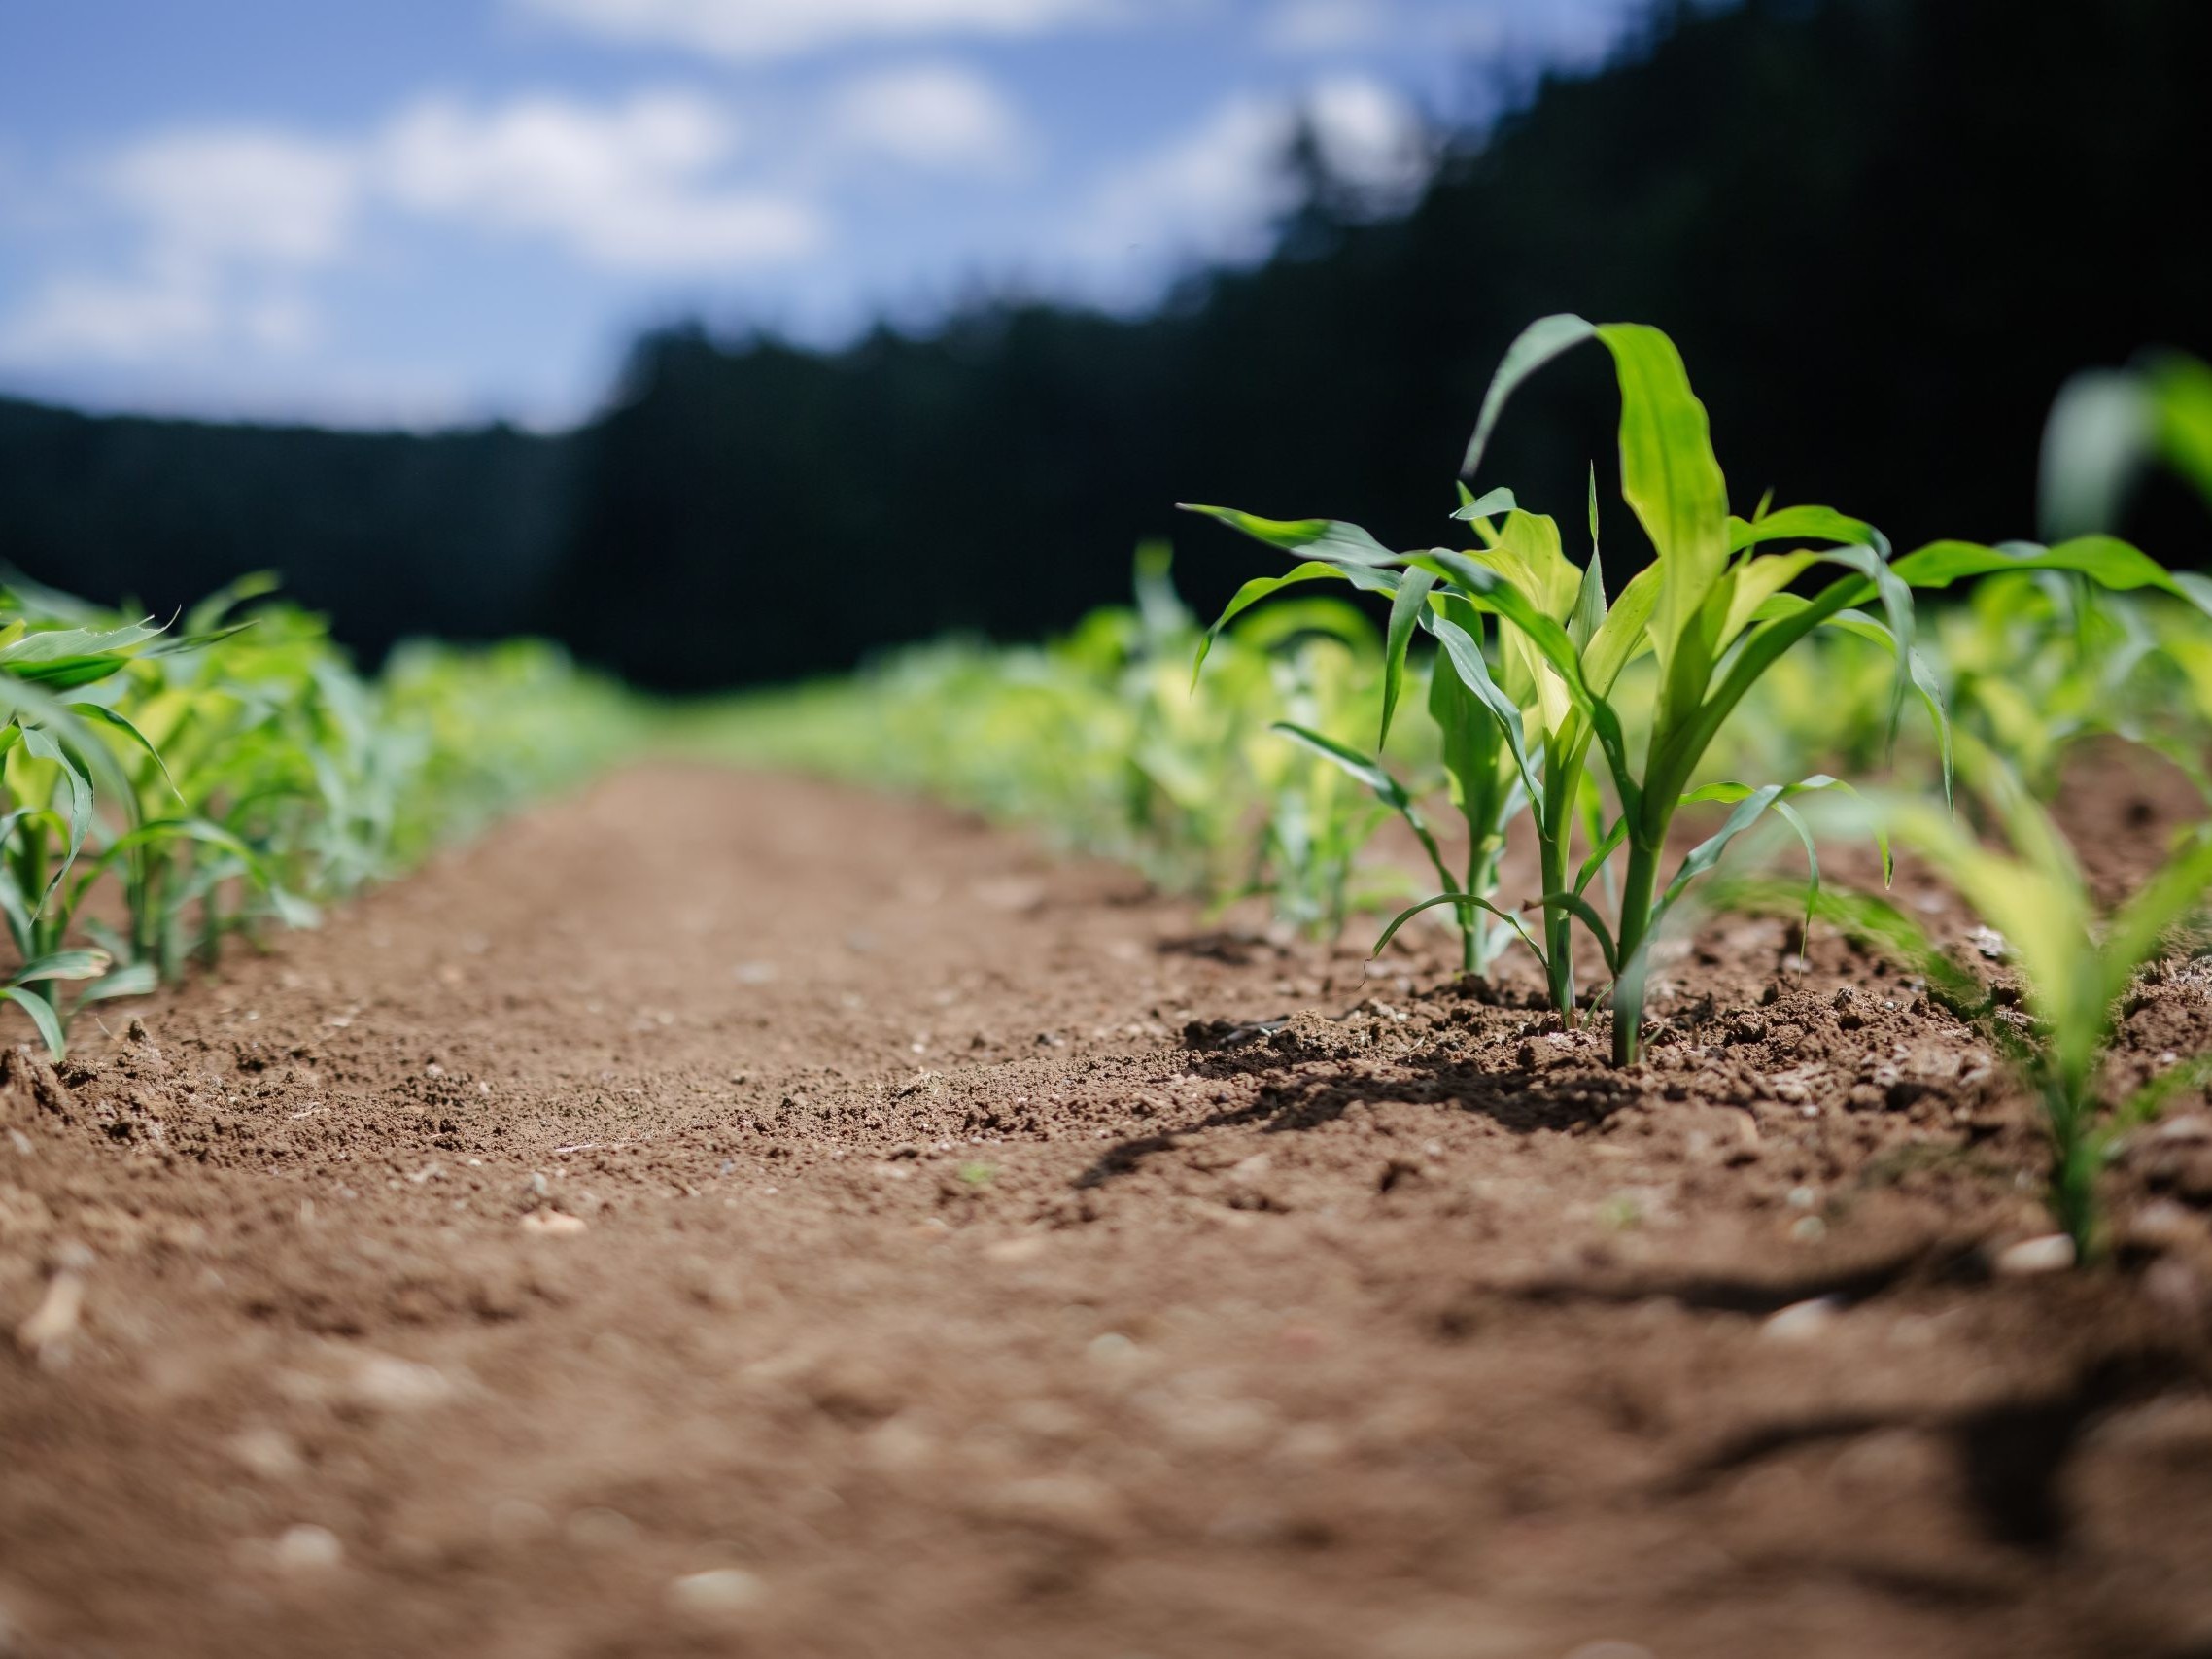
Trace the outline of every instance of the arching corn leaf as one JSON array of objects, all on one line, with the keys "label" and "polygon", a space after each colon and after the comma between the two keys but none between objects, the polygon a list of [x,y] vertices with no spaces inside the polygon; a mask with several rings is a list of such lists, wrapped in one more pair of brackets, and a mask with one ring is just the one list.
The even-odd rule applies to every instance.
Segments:
[{"label": "arching corn leaf", "polygon": [[1361,527],[1341,521],[1315,518],[1294,521],[1269,520],[1236,509],[1193,503],[1177,503],[1179,510],[1209,516],[1271,546],[1320,559],[1365,565],[1385,565],[1397,563],[1399,556],[1381,544]]},{"label": "arching corn leaf", "polygon": [[1402,689],[1406,657],[1412,636],[1426,609],[1430,593],[1437,579],[1433,571],[1411,569],[1401,577],[1392,605],[1385,642],[1384,674],[1378,748],[1387,743],[1395,713]]},{"label": "arching corn leaf", "polygon": [[1726,484],[1711,447],[1707,412],[1691,389],[1680,356],[1665,333],[1642,324],[1607,324],[1596,330],[1613,356],[1623,404],[1619,428],[1623,494],[1653,543],[1663,574],[1650,624],[1662,663],[1668,663],[1724,568],[1728,557]]},{"label": "arching corn leaf", "polygon": [[42,995],[20,985],[0,986],[0,1000],[12,1002],[22,1008],[32,1020],[52,1056],[57,1061],[66,1057],[66,1041],[61,1024],[52,1007]]},{"label": "arching corn leaf", "polygon": [[1518,916],[1484,898],[1461,892],[1451,892],[1431,897],[1405,909],[1393,918],[1377,941],[1370,954],[1378,956],[1406,922],[1424,912],[1443,906],[1483,912],[1505,921],[1536,955],[1539,963],[1545,962],[1543,951]]},{"label": "arching corn leaf", "polygon": [[1552,359],[1587,339],[1597,331],[1589,322],[1573,314],[1554,314],[1532,322],[1514,340],[1504,354],[1487,391],[1460,468],[1462,476],[1474,475],[1504,404],[1519,384]]}]

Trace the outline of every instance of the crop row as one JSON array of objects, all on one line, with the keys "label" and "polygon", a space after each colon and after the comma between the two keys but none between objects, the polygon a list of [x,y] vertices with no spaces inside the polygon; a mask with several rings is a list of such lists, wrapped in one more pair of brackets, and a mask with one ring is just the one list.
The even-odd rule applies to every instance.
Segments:
[{"label": "crop row", "polygon": [[357,673],[317,617],[268,599],[268,580],[255,577],[217,594],[170,625],[105,610],[17,577],[0,586],[0,907],[18,958],[0,988],[59,1056],[74,1020],[92,1004],[148,991],[217,956],[226,937],[315,922],[321,907],[397,873],[521,801],[574,778],[620,747],[638,720],[620,689],[578,673],[557,649],[527,640],[475,651],[424,643],[402,646],[375,679]]},{"label": "crop row", "polygon": [[[1376,950],[1424,912],[1451,918],[1468,972],[1525,949],[1566,1023],[1590,1002],[1609,1003],[1614,1062],[1639,1059],[1653,942],[1741,835],[1776,822],[1800,844],[1808,874],[1792,902],[1879,939],[1967,999],[1980,990],[1879,894],[1823,892],[1817,848],[1839,832],[1918,851],[2006,939],[2029,991],[2032,1021],[1988,1020],[2042,1104],[2054,1150],[2054,1207],[2085,1250],[2092,1244],[2091,1186],[2115,1132],[2201,1073],[2191,1061],[2134,1102],[2103,1103],[2097,1082],[2116,1002],[2212,881],[2212,821],[2183,826],[2168,863],[2117,914],[2101,915],[2046,807],[2074,745],[2096,735],[2155,749],[2212,799],[2212,584],[2102,533],[2129,468],[2155,455],[2212,492],[2212,373],[2183,362],[2076,383],[2055,413],[2044,469],[2053,545],[1945,540],[1898,556],[1874,525],[1827,506],[1772,506],[1738,517],[1681,358],[1658,329],[1554,316],[1531,327],[1509,351],[1482,406],[1463,473],[1472,478],[1518,385],[1563,352],[1591,344],[1609,354],[1620,389],[1620,490],[1654,557],[1615,588],[1599,550],[1597,487],[1572,534],[1503,488],[1460,489],[1458,546],[1394,551],[1352,523],[1194,508],[1292,557],[1289,569],[1253,577],[1203,633],[1173,594],[1162,549],[1139,554],[1137,604],[1093,614],[1065,639],[1031,649],[950,642],[899,654],[850,681],[761,698],[721,732],[742,753],[931,791],[1138,864],[1161,882],[1222,902],[1265,894],[1283,921],[1331,934],[1359,910],[1394,910]],[[1540,885],[1525,904],[1499,891],[1508,832],[1534,840]],[[1735,880],[1714,900],[1773,899],[1772,882]],[[1375,860],[1369,843],[1394,818],[1402,857]],[[1338,582],[1370,596],[1371,612],[1318,593]],[[1685,808],[1719,820],[1693,840],[1676,823]],[[1576,985],[1579,962],[1603,969],[1595,997]]]}]

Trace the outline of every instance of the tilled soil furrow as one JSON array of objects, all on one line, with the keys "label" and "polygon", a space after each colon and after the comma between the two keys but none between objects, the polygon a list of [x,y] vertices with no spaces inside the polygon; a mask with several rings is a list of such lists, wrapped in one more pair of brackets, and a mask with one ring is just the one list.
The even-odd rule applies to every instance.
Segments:
[{"label": "tilled soil furrow", "polygon": [[[1643,1065],[1608,1072],[1600,1031],[1561,1031],[1526,973],[1457,986],[1429,944],[1387,961],[1247,935],[942,811],[790,780],[661,766],[531,814],[259,956],[93,1029],[58,1070],[18,1049],[0,1074],[0,1315],[19,1334],[0,1363],[0,1626],[22,1653],[303,1654],[1272,1655],[1380,1659],[1632,1655],[2187,1652],[2212,1626],[2212,1421],[2205,1357],[2212,1124],[2189,1102],[2117,1170],[2119,1264],[2089,1276],[2028,1272],[2003,1249],[2045,1231],[2032,1116],[1979,1035],[1888,968],[1828,937],[1793,971],[1787,921],[1719,921],[1693,941]],[[2180,968],[2141,993],[2115,1067],[2144,1070],[2212,1026],[2204,989]]]}]

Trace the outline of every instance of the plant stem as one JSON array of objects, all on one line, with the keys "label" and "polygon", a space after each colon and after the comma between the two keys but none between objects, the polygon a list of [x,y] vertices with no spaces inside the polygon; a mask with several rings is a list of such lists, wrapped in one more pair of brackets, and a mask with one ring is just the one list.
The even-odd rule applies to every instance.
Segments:
[{"label": "plant stem", "polygon": [[1648,938],[1660,847],[1631,838],[1616,938],[1616,977],[1612,1002],[1614,1018],[1612,1062],[1616,1068],[1636,1064],[1642,1054],[1641,1033],[1646,978]]},{"label": "plant stem", "polygon": [[[1547,907],[1544,916],[1545,953],[1549,994],[1562,1020],[1563,1029],[1574,1029],[1576,1014],[1572,943],[1573,916],[1563,908]],[[1566,892],[1570,885],[1568,866],[1571,851],[1570,833],[1539,835],[1539,855],[1542,894]]]},{"label": "plant stem", "polygon": [[2087,1088],[2054,1080],[2046,1083],[2043,1092],[2046,1125],[2052,1148],[2051,1206],[2061,1227],[2075,1242],[2078,1262],[2089,1262],[2097,1248],[2095,1180],[2101,1160],[2091,1140],[2084,1131],[2089,1109],[2084,1096]]},{"label": "plant stem", "polygon": [[[1495,921],[1488,914],[1469,907],[1462,912],[1463,970],[1470,974],[1486,973],[1502,948],[1498,936],[1505,930],[1503,923]],[[1495,891],[1502,847],[1497,838],[1472,833],[1469,845],[1465,891],[1473,896],[1488,897]]]}]

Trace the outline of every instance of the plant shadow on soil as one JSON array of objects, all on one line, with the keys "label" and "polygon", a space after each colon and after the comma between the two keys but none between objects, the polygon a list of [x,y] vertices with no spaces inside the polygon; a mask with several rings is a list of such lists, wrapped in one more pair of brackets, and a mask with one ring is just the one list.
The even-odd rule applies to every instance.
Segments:
[{"label": "plant shadow on soil", "polygon": [[1190,1123],[1123,1140],[1109,1148],[1075,1183],[1080,1188],[1095,1188],[1134,1172],[1149,1156],[1170,1150],[1191,1136],[1217,1128],[1256,1127],[1266,1133],[1299,1132],[1336,1122],[1350,1109],[1382,1093],[1405,1103],[1440,1105],[1481,1114],[1515,1133],[1592,1126],[1638,1092],[1622,1080],[1582,1076],[1554,1085],[1523,1069],[1486,1069],[1444,1054],[1414,1061],[1417,1077],[1384,1084],[1353,1065],[1282,1077],[1285,1067],[1343,1059],[1352,1044],[1317,1033],[1320,1018],[1302,1016],[1259,1026],[1192,1027],[1186,1040],[1195,1043],[1188,1075],[1214,1080],[1263,1078],[1254,1102],[1206,1114]]},{"label": "plant shadow on soil", "polygon": [[[1101,1190],[1216,1130],[1297,1135],[1326,1127],[1375,1099],[1478,1115],[1513,1136],[1591,1133],[1626,1108],[1650,1104],[1654,1082],[1642,1067],[1622,1075],[1586,1064],[1545,1074],[1531,1050],[1535,1041],[1605,1042],[1609,1015],[1599,1012],[1568,1039],[1547,1008],[1511,1006],[1485,984],[1441,988],[1437,1000],[1523,1017],[1518,1053],[1503,1065],[1445,1051],[1396,1054],[1387,1081],[1340,1022],[1375,1006],[1368,1002],[1335,1017],[1309,1012],[1259,1022],[1192,1021],[1183,1035],[1188,1077],[1258,1083],[1254,1096],[1110,1145],[1073,1180],[1076,1190]],[[2031,1557],[2054,1556],[2074,1539],[2065,1481],[2087,1431],[2108,1415],[2201,1381],[2204,1358],[2193,1345],[2152,1337],[2086,1353],[2047,1385],[1988,1400],[1881,1411],[1830,1410],[1788,1416],[1733,1432],[1649,1485],[1655,1502],[1694,1496],[1755,1468],[1809,1449],[1846,1444],[1885,1431],[1912,1430],[1944,1444],[1957,1471],[1963,1507],[1986,1542]],[[1987,1254],[1959,1237],[1902,1238],[1869,1256],[1725,1272],[1679,1270],[1545,1272],[1514,1285],[1507,1295],[1531,1306],[1625,1306],[1666,1301],[1695,1313],[1769,1318],[1799,1303],[1855,1307],[1893,1292],[1986,1285],[1991,1277]],[[1986,1598],[1987,1587],[1928,1573],[1891,1588],[1939,1600]],[[1172,947],[1248,966],[1261,942],[1226,937],[1175,942]],[[1706,1026],[1723,1016],[1710,993],[1679,1011],[1678,1027]],[[1437,1316],[1438,1334],[1450,1339],[1470,1334],[1483,1321],[1446,1310]],[[1419,1166],[1394,1158],[1377,1183],[1383,1193]]]}]

